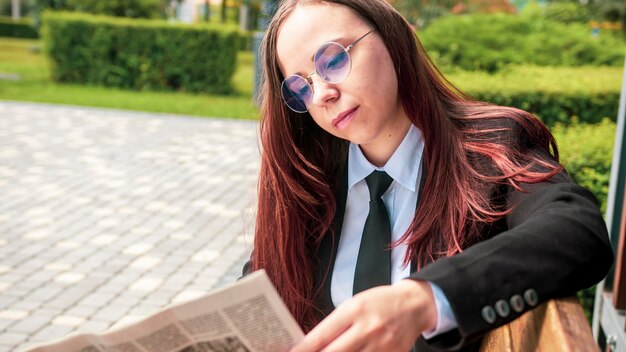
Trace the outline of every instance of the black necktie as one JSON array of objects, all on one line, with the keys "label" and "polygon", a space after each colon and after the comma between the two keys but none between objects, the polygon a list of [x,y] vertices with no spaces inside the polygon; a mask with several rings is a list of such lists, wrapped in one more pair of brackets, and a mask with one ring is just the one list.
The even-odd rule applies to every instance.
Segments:
[{"label": "black necktie", "polygon": [[370,209],[365,224],[358,254],[353,286],[353,295],[362,291],[376,286],[387,285],[391,283],[391,250],[388,248],[391,241],[391,229],[388,212],[381,197],[389,187],[393,179],[383,171],[375,171],[365,178],[370,194]]}]

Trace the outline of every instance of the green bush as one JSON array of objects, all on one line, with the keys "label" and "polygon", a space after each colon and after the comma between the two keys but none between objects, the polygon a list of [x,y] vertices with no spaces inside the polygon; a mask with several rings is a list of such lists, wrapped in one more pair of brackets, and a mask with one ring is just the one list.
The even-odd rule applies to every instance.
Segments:
[{"label": "green bush", "polygon": [[577,23],[565,24],[545,19],[503,14],[473,14],[466,15],[445,17],[436,21],[419,34],[424,46],[437,64],[443,67],[459,67],[466,70],[484,70],[490,72],[495,72],[510,64],[533,64],[543,66],[559,66],[606,65],[619,66],[623,65],[626,42],[606,33],[594,38],[587,26]]},{"label": "green bush", "polygon": [[47,12],[43,18],[43,29],[44,47],[51,61],[51,74],[54,81],[99,85],[142,90],[178,90],[194,92],[227,93],[232,91],[231,80],[235,67],[239,39],[238,30],[221,26],[171,24],[164,21],[152,20],[136,20],[65,12],[61,13]]},{"label": "green bush", "polygon": [[623,68],[619,67],[543,67],[527,66],[512,66],[491,75],[485,72],[472,72],[456,70],[447,75],[454,84],[474,98],[500,105],[516,107],[534,113],[550,127],[558,123],[567,124],[576,119],[581,122],[590,123],[598,122],[607,117],[616,120]]},{"label": "green bush", "polygon": [[33,26],[31,20],[28,18],[24,18],[17,21],[12,20],[10,17],[0,17],[0,37],[4,37],[25,38],[34,39],[39,37],[38,33]]},{"label": "green bush", "polygon": [[588,8],[573,2],[551,2],[543,10],[543,16],[548,19],[564,23],[581,23],[585,24],[591,17]]},{"label": "green bush", "polygon": [[164,14],[164,8],[167,2],[162,0],[31,0],[33,10],[37,13],[47,10],[55,10],[76,11],[104,15],[120,17],[143,18],[161,18]]},{"label": "green bush", "polygon": [[245,32],[240,32],[239,42],[238,49],[240,51],[251,51],[253,47],[253,32],[251,31],[247,31]]},{"label": "green bush", "polygon": [[163,9],[162,10],[163,2],[160,0],[68,0],[69,6],[76,11],[120,17],[143,18],[157,18],[162,17]]},{"label": "green bush", "polygon": [[578,291],[577,293],[577,297],[583,309],[585,315],[589,324],[592,324],[593,313],[595,301],[596,285],[592,286],[592,287]]}]

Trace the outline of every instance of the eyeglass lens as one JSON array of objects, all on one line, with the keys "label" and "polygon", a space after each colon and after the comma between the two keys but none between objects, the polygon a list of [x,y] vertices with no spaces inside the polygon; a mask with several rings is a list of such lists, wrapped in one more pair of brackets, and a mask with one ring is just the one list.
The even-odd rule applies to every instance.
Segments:
[{"label": "eyeglass lens", "polygon": [[348,53],[344,47],[335,43],[327,43],[318,49],[314,57],[314,62],[317,74],[324,80],[329,83],[338,83],[344,80],[349,73],[351,66],[350,58]]},{"label": "eyeglass lens", "polygon": [[[329,83],[338,83],[344,80],[350,72],[351,68],[351,62],[350,57],[346,49],[338,43],[331,42],[323,45],[317,50],[314,56],[314,64],[317,74],[325,81]],[[281,88],[282,97],[287,106],[294,111],[301,113],[306,112],[312,101],[313,95],[313,90],[307,80],[297,75],[293,75],[286,78],[283,82]]]},{"label": "eyeglass lens", "polygon": [[282,83],[281,90],[283,99],[287,106],[295,112],[302,113],[306,112],[312,99],[312,88],[306,80],[301,77],[296,75],[293,75],[286,78]]}]

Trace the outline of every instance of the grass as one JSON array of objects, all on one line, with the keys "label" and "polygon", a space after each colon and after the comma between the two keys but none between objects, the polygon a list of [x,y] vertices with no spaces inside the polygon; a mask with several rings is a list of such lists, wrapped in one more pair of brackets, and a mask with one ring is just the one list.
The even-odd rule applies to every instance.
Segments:
[{"label": "grass", "polygon": [[258,112],[252,101],[253,87],[253,54],[249,52],[239,52],[237,70],[233,78],[233,84],[236,90],[236,94],[225,96],[176,92],[156,92],[123,90],[104,87],[54,83],[49,77],[49,68],[39,40],[30,40],[6,38],[0,38],[0,74],[16,74],[21,78],[17,80],[0,79],[0,100],[10,100],[65,104],[179,114],[250,119],[258,119]]}]

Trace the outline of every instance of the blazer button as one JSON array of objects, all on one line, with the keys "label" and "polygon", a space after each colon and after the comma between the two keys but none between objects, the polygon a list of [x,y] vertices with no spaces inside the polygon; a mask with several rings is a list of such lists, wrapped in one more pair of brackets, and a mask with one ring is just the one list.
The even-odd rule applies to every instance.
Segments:
[{"label": "blazer button", "polygon": [[510,307],[508,303],[504,300],[500,300],[496,302],[495,307],[496,312],[502,317],[505,318],[509,315],[510,311]]},{"label": "blazer button", "polygon": [[486,306],[482,309],[481,313],[483,318],[487,323],[491,324],[495,322],[496,318],[496,313],[494,309],[490,306]]},{"label": "blazer button", "polygon": [[529,289],[524,292],[524,298],[526,302],[529,306],[533,306],[537,305],[538,301],[538,297],[537,292],[533,289]]},{"label": "blazer button", "polygon": [[511,297],[510,301],[510,305],[514,311],[518,312],[518,313],[523,311],[524,307],[524,302],[523,298],[519,295],[515,295]]}]

